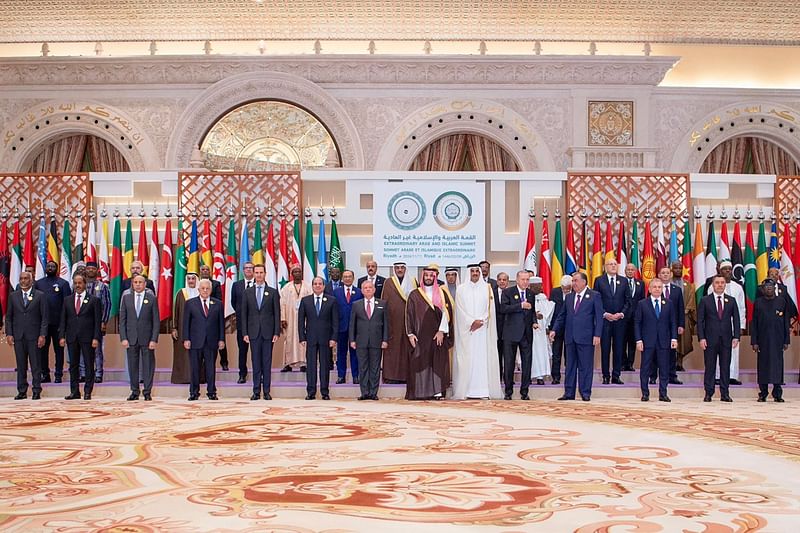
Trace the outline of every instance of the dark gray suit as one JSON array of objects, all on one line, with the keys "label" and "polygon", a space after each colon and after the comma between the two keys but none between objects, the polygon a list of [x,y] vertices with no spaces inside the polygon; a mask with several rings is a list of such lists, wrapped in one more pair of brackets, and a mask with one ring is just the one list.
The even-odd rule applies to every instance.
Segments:
[{"label": "dark gray suit", "polygon": [[374,298],[374,305],[371,305],[371,316],[367,319],[366,306],[367,300],[363,299],[352,303],[348,337],[350,343],[355,342],[359,369],[359,383],[362,396],[377,398],[380,373],[382,351],[381,346],[382,342],[388,342],[389,335],[388,326],[388,320],[384,301]]},{"label": "dark gray suit", "polygon": [[48,326],[48,311],[43,292],[30,287],[26,304],[22,289],[18,289],[9,295],[5,329],[7,335],[13,336],[17,373],[17,390],[20,395],[26,395],[28,387],[27,376],[28,365],[30,364],[32,379],[32,390],[35,395],[41,394],[41,379],[42,375],[40,353],[37,343],[39,337],[47,336]]},{"label": "dark gray suit", "polygon": [[138,317],[136,311],[136,303],[137,293],[130,291],[121,298],[119,329],[120,341],[128,341],[127,360],[131,391],[138,397],[139,393],[140,362],[141,360],[141,377],[144,381],[143,393],[147,396],[151,395],[155,366],[155,355],[154,350],[149,349],[149,343],[158,341],[160,322],[158,304],[155,294],[147,288],[142,292]]},{"label": "dark gray suit", "polygon": [[273,336],[280,334],[280,294],[265,283],[260,307],[257,298],[257,285],[245,290],[243,298],[239,308],[242,336],[248,336],[253,370],[253,395],[261,395],[262,389],[265,397],[270,394],[272,364]]}]

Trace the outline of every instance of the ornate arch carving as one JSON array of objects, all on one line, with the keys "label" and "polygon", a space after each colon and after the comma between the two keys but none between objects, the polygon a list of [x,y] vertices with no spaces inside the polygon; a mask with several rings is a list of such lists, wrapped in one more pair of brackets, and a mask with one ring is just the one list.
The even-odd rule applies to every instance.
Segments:
[{"label": "ornate arch carving", "polygon": [[81,134],[89,134],[103,139],[115,147],[127,161],[132,171],[156,170],[161,168],[160,159],[153,143],[136,121],[119,109],[99,102],[84,100],[52,100],[27,109],[12,121],[6,129],[0,154],[0,167],[23,173],[40,147],[48,141],[68,135]]},{"label": "ornate arch carving", "polygon": [[670,168],[674,172],[698,172],[706,158],[718,145],[731,138],[744,135],[764,138],[778,145],[789,153],[796,161],[800,163],[800,111],[785,105],[766,101],[749,101],[729,105],[716,110],[695,123],[689,133],[683,136],[674,154]]},{"label": "ornate arch carving", "polygon": [[236,74],[215,83],[195,99],[184,111],[178,121],[171,137],[167,151],[166,168],[179,168],[188,166],[193,150],[213,124],[228,111],[242,104],[256,100],[269,99],[283,100],[304,108],[318,118],[328,128],[336,143],[343,168],[364,169],[364,157],[362,147],[355,127],[343,106],[321,87],[301,77],[290,74],[274,72]]},{"label": "ornate arch carving", "polygon": [[375,166],[376,170],[406,170],[423,148],[435,140],[453,133],[474,133],[482,135],[501,145],[516,160],[521,171],[552,170],[555,166],[551,153],[533,127],[525,118],[502,104],[486,100],[449,99],[429,104],[415,111],[394,130],[381,148]]}]

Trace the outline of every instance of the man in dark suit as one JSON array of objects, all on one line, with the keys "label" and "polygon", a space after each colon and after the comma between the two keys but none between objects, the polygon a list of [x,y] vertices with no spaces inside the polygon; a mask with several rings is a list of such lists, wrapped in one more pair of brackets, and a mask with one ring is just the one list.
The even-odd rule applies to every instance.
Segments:
[{"label": "man in dark suit", "polygon": [[45,336],[48,330],[48,307],[43,293],[33,288],[33,278],[28,272],[21,272],[20,277],[19,288],[8,296],[5,327],[7,343],[14,347],[17,375],[17,394],[14,399],[19,400],[26,399],[28,386],[27,377],[29,363],[30,364],[32,383],[32,400],[39,400],[41,395],[41,379],[42,375],[40,349],[45,345]]},{"label": "man in dark suit", "polygon": [[[642,280],[636,278],[637,268],[634,264],[628,263],[625,268],[625,278],[624,280],[627,284],[627,291],[631,301],[630,309],[635,310],[638,303],[646,297],[646,293],[645,286]],[[632,313],[629,313],[625,320],[626,326],[625,342],[623,352],[623,359],[622,371],[635,371],[634,367],[636,355],[636,343]]]},{"label": "man in dark suit", "polygon": [[[625,280],[617,274],[618,265],[615,259],[609,257],[605,262],[605,273],[594,281],[594,290],[601,295],[603,310],[603,332],[601,338],[601,363],[603,375],[603,383],[623,384],[620,378],[622,365],[625,335],[627,324],[625,320],[629,313],[631,301]],[[613,349],[613,366],[611,358],[612,347]]]},{"label": "man in dark suit", "polygon": [[[790,320],[794,318],[798,315],[798,309],[791,297],[786,286],[781,279],[780,274],[780,269],[773,267],[768,269],[767,279],[771,279],[776,283],[774,296],[782,298],[786,301],[788,314]],[[763,283],[757,287],[757,298],[765,296]]]},{"label": "man in dark suit", "polygon": [[184,348],[189,351],[190,368],[191,376],[189,401],[199,400],[200,370],[200,360],[204,360],[207,388],[207,395],[209,400],[218,400],[215,382],[215,374],[216,352],[224,347],[224,316],[223,307],[219,299],[211,297],[212,287],[211,280],[203,279],[198,282],[199,296],[190,299],[186,302],[184,310],[183,338]]},{"label": "man in dark suit", "polygon": [[[125,292],[131,290],[132,280],[136,275],[143,275],[144,269],[144,264],[140,261],[136,260],[131,263],[130,269],[131,271],[131,278],[123,279],[121,285],[121,296],[125,294]],[[146,278],[146,288],[155,293],[155,287],[151,279]]]},{"label": "man in dark suit", "polygon": [[233,283],[231,290],[231,306],[233,307],[236,319],[236,327],[238,351],[239,375],[237,383],[242,384],[246,382],[248,371],[247,367],[248,343],[243,340],[243,320],[241,314],[241,309],[244,298],[244,291],[254,285],[254,266],[252,262],[248,261],[244,264],[243,271],[244,279],[238,280]]},{"label": "man in dark suit", "polygon": [[330,281],[326,283],[325,289],[325,293],[332,295],[334,294],[335,290],[343,286],[342,271],[337,267],[331,267],[329,270]]},{"label": "man in dark suit", "polygon": [[367,275],[358,279],[357,285],[360,290],[365,280],[366,281],[368,280],[374,283],[375,289],[375,298],[382,298],[382,291],[386,278],[377,274],[378,264],[373,260],[371,260],[366,263]]},{"label": "man in dark suit", "polygon": [[[212,284],[211,298],[215,298],[221,301],[223,298],[221,286],[220,282],[212,278],[212,272],[210,266],[203,264],[199,266],[199,279],[209,279]],[[219,349],[220,363],[222,370],[227,372],[229,369],[229,364],[227,350],[225,343],[225,338],[223,334],[222,341],[223,339],[223,347]]]},{"label": "man in dark suit", "polygon": [[521,269],[516,276],[516,287],[510,287],[503,291],[500,307],[500,313],[504,314],[503,338],[504,342],[504,357],[503,361],[504,373],[504,400],[511,400],[513,393],[515,362],[517,350],[519,350],[521,362],[521,375],[520,394],[522,400],[529,400],[528,394],[531,378],[533,326],[535,314],[534,296],[529,288],[529,273]]},{"label": "man in dark suit", "polygon": [[322,277],[315,277],[312,282],[312,288],[313,294],[301,298],[298,314],[298,335],[301,346],[306,349],[307,379],[307,393],[306,400],[315,400],[317,385],[317,367],[319,367],[320,392],[323,400],[329,400],[329,386],[330,366],[332,349],[336,347],[339,327],[338,306],[334,298],[324,294],[325,283]]},{"label": "man in dark suit", "polygon": [[349,356],[352,379],[354,384],[360,384],[359,363],[357,353],[355,349],[350,348],[349,333],[352,307],[355,302],[363,298],[362,291],[353,285],[354,273],[346,269],[342,275],[342,286],[334,290],[333,295],[338,303],[339,325],[336,362],[337,376],[337,384],[345,383],[348,358]]},{"label": "man in dark suit", "polygon": [[[554,323],[560,312],[564,304],[564,297],[572,291],[572,277],[569,275],[564,275],[560,281],[560,287],[553,288],[549,299],[555,304],[552,317],[548,326],[548,331],[552,331]],[[564,358],[564,336],[563,331],[555,335],[552,345],[552,351],[551,372],[552,384],[560,384],[562,358]]]},{"label": "man in dark suit", "polygon": [[377,392],[379,385],[380,371],[382,350],[388,348],[388,320],[385,315],[385,307],[384,302],[375,298],[375,288],[373,282],[365,281],[361,287],[363,298],[352,306],[348,335],[350,348],[355,350],[358,356],[359,380],[361,395],[358,400],[378,400]]},{"label": "man in dark suit", "polygon": [[664,284],[662,280],[657,278],[651,281],[649,287],[650,296],[638,303],[634,313],[634,333],[637,345],[637,350],[641,352],[640,384],[642,392],[641,401],[649,401],[649,378],[651,374],[651,367],[656,366],[659,377],[659,401],[670,402],[667,392],[667,386],[670,364],[670,349],[677,349],[677,321],[675,305],[669,302],[663,293]]},{"label": "man in dark suit", "polygon": [[132,278],[132,290],[122,297],[120,308],[119,333],[122,347],[127,350],[127,361],[131,392],[127,400],[132,401],[138,400],[140,393],[139,381],[141,367],[141,378],[143,382],[143,393],[145,401],[152,401],[152,389],[155,367],[155,351],[159,336],[160,322],[158,304],[155,294],[146,288],[146,279],[142,274],[138,274]]},{"label": "man in dark suit", "polygon": [[[662,281],[663,289],[662,293],[664,297],[672,306],[677,323],[677,330],[679,336],[683,333],[685,326],[685,304],[682,289],[677,285],[672,282],[672,267],[666,266],[659,271],[658,277]],[[670,348],[669,363],[669,384],[674,384],[679,385],[684,384],[677,378],[677,348]],[[651,366],[650,380],[650,384],[654,384],[660,368]]]},{"label": "man in dark suit", "polygon": [[577,378],[582,401],[590,401],[595,347],[599,345],[603,329],[603,307],[599,293],[587,288],[588,279],[585,273],[577,272],[573,274],[573,291],[566,296],[563,307],[554,324],[550,336],[551,342],[558,333],[563,331],[566,347],[565,393],[558,400],[575,400],[576,380]]},{"label": "man in dark suit", "polygon": [[48,319],[47,330],[45,337],[45,343],[40,352],[41,383],[50,383],[49,353],[51,342],[55,356],[54,369],[54,378],[56,383],[62,383],[64,364],[64,350],[58,343],[58,332],[64,299],[72,295],[72,290],[68,281],[58,276],[58,265],[53,261],[48,261],[45,268],[45,277],[35,281],[34,288],[44,294],[46,302]]},{"label": "man in dark suit", "polygon": [[264,265],[259,264],[254,267],[254,286],[245,290],[241,307],[242,329],[243,339],[250,345],[253,371],[253,392],[251,397],[253,401],[260,399],[263,390],[263,400],[272,400],[270,392],[271,384],[272,358],[273,347],[280,334],[280,297],[278,291],[266,284],[266,271]]},{"label": "man in dark suit", "polygon": [[59,342],[62,347],[69,345],[68,351],[70,362],[70,394],[64,398],[68,400],[80,399],[79,379],[80,375],[80,363],[82,358],[85,370],[85,379],[84,400],[90,400],[95,381],[95,350],[99,346],[102,335],[101,327],[103,316],[103,305],[100,299],[90,292],[87,288],[86,278],[81,274],[74,274],[73,279],[74,296],[64,300],[64,308],[59,329]]},{"label": "man in dark suit", "polygon": [[493,300],[495,309],[497,336],[497,340],[499,364],[499,368],[501,381],[504,381],[504,368],[503,364],[504,356],[504,347],[503,334],[505,315],[500,313],[500,304],[502,300],[502,292],[509,287],[509,275],[503,271],[497,274],[497,288],[492,290]]},{"label": "man in dark suit", "polygon": [[490,277],[491,264],[487,260],[483,260],[478,264],[481,270],[481,274],[485,282],[489,284],[495,292],[497,289],[497,280]]},{"label": "man in dark suit", "polygon": [[738,305],[733,297],[725,294],[726,278],[720,274],[716,274],[712,279],[712,293],[702,298],[698,306],[698,314],[697,335],[704,353],[705,370],[704,374],[705,402],[710,402],[715,390],[715,374],[718,360],[720,371],[720,388],[721,402],[732,402],[729,392],[730,376],[731,350],[738,346],[741,333]]}]

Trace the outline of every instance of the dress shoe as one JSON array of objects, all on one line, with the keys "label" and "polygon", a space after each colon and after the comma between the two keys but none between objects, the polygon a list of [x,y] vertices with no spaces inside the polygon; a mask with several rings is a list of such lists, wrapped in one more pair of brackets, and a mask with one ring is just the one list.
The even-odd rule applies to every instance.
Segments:
[{"label": "dress shoe", "polygon": [[144,393],[144,401],[152,401],[152,395],[148,393]]},{"label": "dress shoe", "polygon": [[766,396],[764,395],[758,395],[757,402],[761,403],[766,402]]},{"label": "dress shoe", "polygon": [[263,398],[263,400],[268,401],[272,400],[272,398],[270,394],[268,393],[264,393]]},{"label": "dress shoe", "polygon": [[366,395],[362,395],[358,397],[359,402],[360,401],[362,401],[370,399],[370,397]]},{"label": "dress shoe", "polygon": [[615,377],[614,379],[613,377],[611,383],[621,385],[625,383],[618,377]]},{"label": "dress shoe", "polygon": [[550,383],[553,385],[559,385],[560,383],[560,379],[555,379]]},{"label": "dress shoe", "polygon": [[293,371],[290,365],[286,365],[286,366],[282,368],[280,372],[284,373]]},{"label": "dress shoe", "polygon": [[85,376],[80,376],[78,381],[80,382],[78,383],[84,383],[85,381]]},{"label": "dress shoe", "polygon": [[55,377],[54,379],[54,383],[62,383],[62,377]]},{"label": "dress shoe", "polygon": [[91,400],[91,394],[89,393],[84,393],[83,399],[86,400]]},{"label": "dress shoe", "polygon": [[742,383],[740,380],[731,378],[728,382],[732,385],[742,385]]},{"label": "dress shoe", "polygon": [[560,397],[559,396],[558,400],[563,401],[570,401],[576,399],[573,397],[571,397],[564,395]]},{"label": "dress shoe", "polygon": [[587,402],[591,401],[589,396],[583,396],[581,397],[582,401]]},{"label": "dress shoe", "polygon": [[675,385],[682,385],[683,383],[681,380],[677,379],[672,379],[667,383]]},{"label": "dress shoe", "polygon": [[536,382],[537,385],[544,385],[545,383],[543,379],[537,379]]},{"label": "dress shoe", "polygon": [[310,395],[310,394],[305,397],[305,400],[315,400],[315,395]]},{"label": "dress shoe", "polygon": [[139,399],[139,395],[137,394],[132,393],[127,397],[127,401],[135,401]]},{"label": "dress shoe", "polygon": [[237,381],[238,384],[242,384],[246,383],[246,379],[247,378],[240,376]]},{"label": "dress shoe", "polygon": [[608,377],[603,377],[602,384],[610,384],[610,378]]},{"label": "dress shoe", "polygon": [[641,401],[644,402],[648,402],[649,400],[649,396],[644,395],[641,397]]},{"label": "dress shoe", "polygon": [[705,395],[703,401],[706,402],[711,402],[712,400],[712,399],[711,395]]},{"label": "dress shoe", "polygon": [[41,394],[37,392],[34,392],[32,395],[32,400],[40,400],[41,398]]},{"label": "dress shoe", "polygon": [[336,384],[344,384],[346,382],[344,377],[340,377],[336,379]]},{"label": "dress shoe", "polygon": [[725,396],[720,399],[722,400],[720,401],[729,403],[733,401],[731,397],[729,396]]},{"label": "dress shoe", "polygon": [[229,371],[229,366],[227,365],[222,365],[222,371],[226,371],[225,372]]},{"label": "dress shoe", "polygon": [[307,371],[307,367],[304,365],[300,367],[300,372],[306,373],[305,372]]},{"label": "dress shoe", "polygon": [[671,399],[666,395],[661,396],[660,394],[659,399],[659,401],[664,402],[671,402]]},{"label": "dress shoe", "polygon": [[379,399],[380,398],[376,395],[370,395],[372,396],[368,399],[375,401],[378,401]]},{"label": "dress shoe", "polygon": [[677,365],[676,367],[676,371],[681,371],[681,372],[685,371],[685,368],[681,365]]},{"label": "dress shoe", "polygon": [[525,395],[521,395],[521,400],[525,401],[529,401],[530,399],[529,395],[527,394],[523,394]]},{"label": "dress shoe", "polygon": [[359,378],[355,377],[353,379],[353,384],[356,385],[360,384],[360,382]]},{"label": "dress shoe", "polygon": [[51,382],[51,378],[49,374],[44,374],[41,379],[41,383],[49,383]]},{"label": "dress shoe", "polygon": [[26,394],[18,393],[14,398],[14,400],[22,400],[27,399],[27,395]]},{"label": "dress shoe", "polygon": [[656,378],[649,378],[649,384],[653,385],[657,383],[657,382]]},{"label": "dress shoe", "polygon": [[199,399],[199,395],[195,394],[188,396],[188,401],[196,401]]},{"label": "dress shoe", "polygon": [[252,394],[250,398],[251,401],[255,401],[260,399],[260,395],[258,394]]},{"label": "dress shoe", "polygon": [[[774,402],[780,403],[784,403],[786,401],[781,397],[777,397],[779,398],[774,398]],[[34,399],[36,399],[35,396]]]},{"label": "dress shoe", "polygon": [[512,400],[512,396],[507,394],[505,395],[504,396],[504,400]]},{"label": "dress shoe", "polygon": [[99,376],[95,377],[95,382],[96,384],[100,384],[103,383],[103,378],[102,376]]},{"label": "dress shoe", "polygon": [[215,394],[208,394],[207,396],[209,400],[216,401],[219,399],[217,395]]},{"label": "dress shoe", "polygon": [[64,397],[65,400],[74,400],[79,399],[81,398],[80,394],[71,394],[69,395]]},{"label": "dress shoe", "polygon": [[324,394],[320,397],[322,397],[322,400],[330,400],[330,396],[328,394]]}]

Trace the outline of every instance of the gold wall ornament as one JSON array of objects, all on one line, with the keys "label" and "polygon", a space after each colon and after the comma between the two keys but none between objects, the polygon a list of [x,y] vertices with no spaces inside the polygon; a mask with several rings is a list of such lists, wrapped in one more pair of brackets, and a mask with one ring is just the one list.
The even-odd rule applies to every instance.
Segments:
[{"label": "gold wall ornament", "polygon": [[588,106],[588,142],[590,146],[633,146],[634,125],[633,120],[633,101],[589,101]]}]

